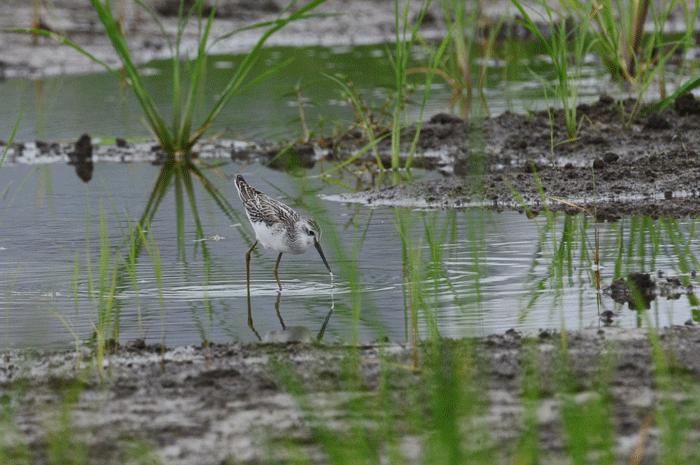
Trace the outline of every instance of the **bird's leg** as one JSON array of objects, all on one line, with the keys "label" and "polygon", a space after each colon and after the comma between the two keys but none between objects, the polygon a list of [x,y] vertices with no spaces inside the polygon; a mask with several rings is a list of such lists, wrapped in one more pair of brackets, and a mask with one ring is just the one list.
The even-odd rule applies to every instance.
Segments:
[{"label": "bird's leg", "polygon": [[274,270],[274,274],[276,279],[278,283],[279,289],[281,292],[282,288],[281,283],[278,274],[278,267],[283,254],[284,253],[280,253],[277,260]]},{"label": "bird's leg", "polygon": [[277,299],[276,302],[275,307],[276,313],[281,324],[282,329],[286,331],[286,327],[280,312],[281,292],[282,291],[278,291]]},{"label": "bird's leg", "polygon": [[256,246],[258,242],[257,239],[252,246],[248,251],[246,254],[246,266],[247,286],[248,298],[250,298],[250,267],[251,253]]},{"label": "bird's leg", "polygon": [[258,340],[262,340],[259,334],[256,329],[255,329],[252,315],[252,311],[250,294],[249,292],[247,297],[248,309],[248,325],[250,328],[254,333],[258,339]]},{"label": "bird's leg", "polygon": [[327,325],[334,310],[334,301],[331,306],[330,310],[326,316],[323,324],[317,336],[317,341],[321,341],[324,335]]},{"label": "bird's leg", "polygon": [[260,341],[261,339],[259,334],[256,330],[253,323],[251,302],[250,289],[250,259],[251,253],[257,244],[257,239],[255,242],[246,254],[246,261],[247,283],[247,293],[248,315],[248,324],[251,329]]}]

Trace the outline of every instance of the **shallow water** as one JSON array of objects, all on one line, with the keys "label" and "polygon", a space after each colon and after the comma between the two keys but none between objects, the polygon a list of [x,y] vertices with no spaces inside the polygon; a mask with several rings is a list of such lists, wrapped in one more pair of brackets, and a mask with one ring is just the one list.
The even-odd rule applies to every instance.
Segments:
[{"label": "shallow water", "polygon": [[[556,217],[552,224],[512,212],[496,213],[476,208],[458,212],[366,207],[334,202],[323,196],[344,192],[337,186],[322,182],[316,168],[304,180],[255,165],[228,164],[221,169],[228,177],[243,171],[250,183],[319,220],[324,228],[323,248],[335,275],[332,280],[314,249],[301,256],[284,256],[279,268],[284,290],[279,295],[273,275],[276,253],[257,250],[252,260],[251,309],[253,328],[249,327],[244,258],[254,236],[241,207],[233,224],[202,191],[197,196],[206,242],[196,242],[192,217],[185,208],[185,251],[178,251],[174,199],[171,191],[161,206],[148,232],[160,255],[160,271],[144,250],[135,264],[135,276],[128,273],[121,255],[110,255],[101,274],[100,215],[105,214],[110,250],[115,250],[144,209],[160,167],[143,164],[96,163],[92,181],[85,185],[67,165],[3,166],[0,172],[0,215],[5,215],[0,228],[0,346],[52,345],[87,339],[99,322],[98,309],[113,306],[121,341],[142,337],[153,343],[164,339],[168,345],[231,340],[254,341],[282,328],[305,327],[313,338],[323,331],[324,340],[408,340],[413,320],[424,337],[433,329],[448,337],[500,333],[511,328],[535,334],[540,328],[571,329],[601,325],[599,314],[609,309],[617,314],[612,323],[628,327],[646,324],[661,326],[686,322],[698,309],[695,297],[683,295],[676,300],[656,299],[647,314],[641,315],[597,292],[593,275],[593,223],[583,217]],[[292,56],[293,64],[230,103],[212,130],[226,129],[225,137],[242,137],[256,141],[293,139],[301,130],[295,85],[299,82],[309,127],[315,131],[323,121],[348,120],[353,117],[336,84],[319,73],[344,73],[369,103],[381,104],[391,83],[391,69],[385,46],[323,48],[267,48],[253,75]],[[141,111],[130,94],[123,99],[116,79],[105,73],[34,81],[9,80],[0,82],[0,122],[5,129],[14,126],[20,106],[25,108],[16,140],[75,140],[84,132],[96,137],[151,137],[141,121]],[[695,257],[698,246],[694,222],[623,218],[619,223],[601,225],[602,285],[631,271],[684,277],[684,284],[697,284],[690,270],[700,268]],[[542,87],[525,62],[490,62],[484,92],[492,117],[508,109],[521,112],[546,108]],[[211,102],[239,56],[211,57],[201,108]],[[601,66],[587,59],[578,93],[581,101],[594,101],[610,83]],[[168,62],[156,62],[143,68],[155,99],[167,114]],[[437,79],[424,117],[447,110],[452,89]],[[232,180],[211,175],[215,183],[235,207],[240,207]],[[546,62],[535,60],[530,65],[547,80]],[[438,175],[414,170],[417,180]],[[114,302],[108,298],[115,268]],[[412,106],[408,118],[417,118],[418,107]]]},{"label": "shallow water", "polygon": [[[593,223],[584,217],[557,216],[551,227],[544,216],[533,220],[515,212],[496,213],[484,210],[434,211],[366,207],[320,200],[316,194],[338,191],[312,174],[304,180],[254,165],[229,164],[221,169],[229,176],[242,170],[252,184],[321,221],[323,249],[335,274],[332,280],[314,249],[301,256],[284,255],[279,269],[284,291],[278,295],[273,270],[277,254],[267,251],[254,254],[251,266],[251,306],[254,328],[248,326],[244,257],[253,236],[230,179],[213,176],[218,188],[230,199],[242,220],[232,224],[206,196],[199,192],[199,203],[209,259],[205,260],[188,213],[184,255],[178,254],[172,193],[164,199],[149,233],[162,259],[161,283],[145,250],[137,261],[134,279],[119,266],[115,286],[115,313],[121,342],[140,337],[155,343],[164,338],[168,345],[231,340],[255,341],[272,331],[302,326],[315,338],[333,308],[322,338],[326,341],[371,341],[385,336],[393,340],[407,340],[413,308],[422,337],[427,336],[433,323],[443,336],[454,337],[500,333],[512,328],[535,335],[540,329],[574,329],[602,325],[598,313],[609,309],[620,315],[612,323],[623,326],[683,324],[698,308],[693,296],[682,295],[677,300],[655,299],[649,311],[641,314],[596,292],[592,271]],[[135,220],[140,214],[159,168],[150,165],[98,163],[93,180],[85,186],[69,166],[4,166],[0,172],[0,186],[10,186],[1,203],[5,219],[0,228],[0,258],[4,272],[0,280],[0,342],[3,346],[66,345],[76,338],[86,340],[98,322],[100,265],[100,210],[104,211],[112,251],[121,243],[128,218]],[[602,279],[604,286],[630,271],[657,273],[661,271],[668,276],[684,276],[697,286],[697,279],[689,275],[698,263],[694,255],[700,246],[694,221],[624,218],[618,223],[600,225]],[[103,288],[109,290],[115,259],[111,259]],[[353,327],[353,312],[360,312],[359,327]],[[91,220],[89,237],[86,233],[88,204]],[[414,172],[417,178],[435,176],[429,173]]]},{"label": "shallow water", "polygon": [[[270,76],[231,101],[212,128],[211,133],[223,130],[225,138],[241,138],[258,142],[266,140],[290,140],[303,133],[295,87],[299,86],[305,117],[312,132],[331,133],[334,129],[333,121],[351,122],[355,120],[340,87],[322,74],[345,76],[368,104],[375,107],[375,119],[381,119],[381,107],[392,87],[394,79],[387,46],[376,45],[351,47],[272,47],[264,50],[250,76],[255,76],[289,59],[294,61],[282,71]],[[20,108],[24,109],[17,136],[18,141],[48,140],[75,140],[83,133],[102,138],[153,138],[143,122],[141,109],[130,91],[124,94],[117,78],[106,72],[96,74],[50,78],[29,82],[18,78],[0,82],[0,127],[12,128],[17,120]],[[507,110],[521,113],[545,109],[555,103],[551,95],[546,100],[542,82],[534,77],[528,62],[516,58],[491,60],[487,65],[483,100],[489,104],[487,109],[480,108],[475,91],[474,114],[496,116]],[[236,55],[210,57],[203,93],[199,101],[199,118],[211,106],[230,77],[231,69],[242,57]],[[170,61],[159,61],[142,66],[144,81],[157,106],[167,115],[170,110]],[[611,83],[604,68],[593,60],[586,60],[578,89],[580,102],[589,103],[598,99],[601,93],[611,91]],[[450,111],[449,102],[453,95],[452,88],[436,77],[425,112],[425,119],[439,112]],[[418,86],[408,107],[408,120],[419,119],[424,87]],[[535,60],[531,67],[552,85],[555,78],[546,62]],[[416,47],[412,67],[423,67],[428,57]],[[416,72],[408,76],[409,81],[420,84],[426,75]]]}]

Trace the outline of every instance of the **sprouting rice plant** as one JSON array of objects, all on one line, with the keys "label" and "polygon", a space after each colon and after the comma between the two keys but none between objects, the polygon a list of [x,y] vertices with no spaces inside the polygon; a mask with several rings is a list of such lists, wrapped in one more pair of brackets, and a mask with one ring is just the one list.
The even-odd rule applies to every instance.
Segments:
[{"label": "sprouting rice plant", "polygon": [[[191,156],[196,144],[200,141],[232,98],[285,66],[288,62],[283,63],[249,79],[250,72],[260,55],[260,51],[269,37],[288,24],[311,16],[310,12],[326,0],[313,0],[293,11],[298,1],[293,0],[277,19],[243,28],[214,39],[210,37],[217,4],[213,5],[207,17],[204,13],[204,1],[187,2],[182,0],[179,7],[177,32],[174,38],[170,37],[155,12],[140,0],[134,0],[136,4],[145,10],[158,25],[167,41],[172,58],[172,72],[170,85],[172,105],[172,116],[169,124],[149,93],[142,74],[132,56],[125,33],[118,18],[114,14],[110,0],[91,0],[91,4],[96,13],[122,64],[122,69],[113,69],[80,45],[54,32],[42,29],[14,29],[13,32],[26,32],[48,36],[77,50],[105,68],[119,78],[123,76],[126,83],[132,90],[142,109],[149,127],[159,142],[167,157],[140,222],[141,226],[149,223],[167,192],[174,186],[176,197],[178,241],[184,248],[184,204],[189,203],[195,222],[198,238],[203,236],[195,199],[193,178],[198,179],[225,214],[235,221],[232,208],[226,199],[205,176],[201,166]],[[217,99],[201,121],[195,121],[196,95],[201,91],[206,64],[208,48],[216,42],[230,37],[237,33],[251,29],[264,29],[262,36],[233,72],[225,86],[217,94]],[[186,27],[196,17],[199,43],[195,58],[187,61],[183,60],[182,40]]]}]

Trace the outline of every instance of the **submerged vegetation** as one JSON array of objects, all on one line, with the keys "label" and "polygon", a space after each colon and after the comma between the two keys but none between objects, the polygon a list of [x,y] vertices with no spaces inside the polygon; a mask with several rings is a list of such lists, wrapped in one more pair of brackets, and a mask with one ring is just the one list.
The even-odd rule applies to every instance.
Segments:
[{"label": "submerged vegetation", "polygon": [[[71,250],[73,318],[50,306],[47,310],[73,336],[75,367],[47,381],[52,398],[40,445],[25,443],[20,425],[32,380],[9,369],[0,371],[0,463],[92,464],[100,448],[83,439],[85,420],[111,402],[112,358],[127,351],[119,346],[125,317],[123,301],[135,302],[136,353],[146,358],[155,351],[163,371],[143,374],[154,378],[180,365],[195,364],[197,369],[157,383],[164,390],[187,384],[198,393],[196,406],[229,413],[244,399],[263,393],[291,397],[301,413],[290,422],[309,428],[293,438],[266,437],[268,451],[299,463],[467,463],[548,464],[554,455],[564,463],[618,463],[622,457],[616,435],[621,428],[637,441],[625,463],[641,464],[649,435],[655,435],[654,464],[691,463],[699,456],[693,429],[699,409],[695,373],[658,333],[660,322],[679,323],[659,305],[660,298],[685,299],[697,321],[700,303],[691,289],[699,266],[697,220],[625,218],[602,227],[594,214],[570,216],[547,209],[547,195],[538,180],[544,213],[533,219],[521,217],[504,225],[485,209],[426,211],[398,208],[374,223],[375,210],[359,208],[339,216],[318,201],[311,175],[298,169],[268,180],[272,194],[313,214],[323,229],[322,241],[340,278],[338,283],[304,285],[292,280],[285,298],[302,298],[309,317],[326,316],[316,339],[320,342],[330,319],[340,319],[348,330],[328,330],[338,340],[348,342],[339,361],[319,358],[310,372],[301,370],[295,345],[264,349],[268,363],[253,376],[257,383],[234,398],[207,398],[207,389],[235,389],[246,382],[230,365],[209,366],[235,356],[240,347],[216,358],[212,334],[248,328],[262,341],[252,317],[273,308],[251,309],[250,284],[247,311],[229,306],[245,285],[226,287],[233,266],[244,263],[245,249],[214,253],[211,244],[225,238],[207,235],[207,221],[219,212],[238,229],[246,221],[240,211],[230,205],[227,185],[204,173],[228,173],[227,166],[207,164],[195,156],[195,147],[212,134],[208,131],[233,97],[283,69],[285,62],[251,78],[250,74],[268,37],[288,24],[311,17],[324,0],[290,4],[276,20],[251,26],[265,32],[241,61],[201,121],[195,107],[203,89],[216,4],[207,12],[203,1],[179,3],[177,36],[169,38],[157,16],[144,2],[134,0],[161,28],[171,50],[170,115],[157,106],[131,56],[126,35],[108,0],[91,2],[124,67],[115,72],[132,89],[165,156],[139,220],[133,222],[114,206],[100,206],[98,232],[94,234],[89,198],[84,249]],[[326,73],[318,77],[333,82],[350,109],[359,141],[355,156],[339,161],[328,160],[313,176],[342,187],[393,184],[409,180],[432,87],[442,78],[453,92],[450,102],[463,117],[482,118],[490,112],[484,90],[486,70],[491,58],[514,51],[514,43],[495,44],[505,22],[484,31],[480,4],[441,0],[447,35],[432,43],[419,32],[433,2],[425,0],[413,16],[407,2],[395,1],[395,43],[388,47],[392,81],[384,103],[377,109],[345,76]],[[576,110],[581,66],[592,52],[598,54],[623,94],[625,85],[633,85],[640,103],[675,51],[689,47],[700,2],[692,11],[684,1],[667,2],[660,11],[646,2],[630,2],[632,21],[614,21],[612,2],[561,2],[566,17],[543,1],[544,29],[527,4],[512,0],[524,24],[548,54],[554,80],[539,76],[547,96],[555,96],[564,112],[567,138],[551,145],[575,141],[581,122]],[[643,418],[620,419],[621,366],[637,368],[636,361],[623,361],[614,340],[571,341],[566,329],[612,325],[621,312],[646,332],[645,349],[630,356],[652,358],[643,385],[650,399]],[[167,292],[173,300],[204,302],[190,310],[204,349],[204,367],[174,356],[166,360]],[[130,430],[111,445],[110,463],[160,463],[152,450],[198,426],[167,424],[165,438],[148,438]],[[175,286],[164,268],[156,212],[173,190],[175,258],[183,274],[194,274],[197,285]],[[541,331],[535,339],[510,330],[499,342],[501,361],[486,356],[482,336],[531,317],[535,312],[549,312],[540,321],[556,322],[557,332]],[[655,268],[669,255],[676,261],[662,265],[673,280],[672,295],[644,295],[633,275]],[[366,274],[360,267],[368,254],[375,263],[383,256],[366,245],[395,251],[400,272],[385,284],[382,275],[396,271],[383,262]],[[293,332],[282,320],[282,292],[260,280],[259,301],[272,302],[284,336]],[[687,30],[673,41],[666,41],[662,27],[677,6],[686,14]],[[182,33],[194,21],[200,36],[196,57],[183,59]],[[305,119],[302,82],[293,89],[305,143],[317,142]],[[605,280],[627,287],[622,301],[601,289],[601,269]],[[533,251],[513,265],[511,243],[524,240]],[[518,418],[507,432],[488,429],[495,421],[488,415]],[[30,32],[55,38],[91,57],[83,47],[49,30],[34,28]],[[91,412],[78,411],[77,404],[108,393]],[[641,8],[651,8],[654,30],[642,36],[640,26],[648,13]],[[376,358],[368,364],[361,343],[373,338]],[[493,270],[506,264],[526,271],[515,278]],[[549,434],[556,439],[543,446],[540,428],[546,416]],[[388,341],[394,337],[409,342],[410,356]],[[389,301],[401,317],[387,320],[382,307]],[[620,105],[621,118],[630,123],[642,109],[636,105],[629,115]],[[140,308],[148,293],[158,302],[158,310]],[[391,158],[383,160],[376,147],[387,140]],[[228,230],[252,245],[249,229]],[[292,142],[271,161],[294,155]],[[136,383],[124,387],[123,396],[146,388]],[[492,410],[502,396],[509,401],[506,411]],[[386,224],[383,237],[371,242],[379,223]],[[344,394],[341,401],[320,398],[319,394]],[[186,241],[188,220],[195,230],[192,242]],[[419,48],[426,62],[411,66]],[[372,162],[356,163],[366,153],[375,153]],[[110,218],[121,227],[117,236],[110,229]],[[418,109],[416,121],[409,116],[409,105]],[[493,389],[494,380],[508,385],[508,389]],[[680,394],[686,410],[674,408]],[[208,202],[203,216],[200,192]],[[275,182],[284,176],[291,188]],[[627,11],[616,1],[619,17]],[[591,320],[590,303],[598,307]],[[158,344],[146,345],[158,333]],[[332,415],[342,414],[341,427]],[[234,456],[220,463],[237,463]],[[519,308],[503,308],[506,301]]]}]

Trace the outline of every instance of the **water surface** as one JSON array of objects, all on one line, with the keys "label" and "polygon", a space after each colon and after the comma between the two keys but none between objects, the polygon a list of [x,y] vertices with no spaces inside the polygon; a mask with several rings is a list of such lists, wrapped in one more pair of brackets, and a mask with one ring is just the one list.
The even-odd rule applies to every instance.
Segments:
[{"label": "water surface", "polygon": [[[199,209],[207,242],[197,242],[191,218],[187,216],[185,253],[178,253],[172,194],[165,198],[148,233],[159,253],[163,271],[158,273],[145,250],[138,259],[134,279],[119,265],[115,285],[115,315],[121,341],[142,337],[153,343],[164,337],[168,345],[198,343],[205,339],[215,341],[255,341],[269,332],[300,325],[316,337],[331,309],[324,341],[370,341],[385,337],[398,341],[409,338],[413,310],[423,338],[435,326],[443,336],[456,337],[501,333],[511,328],[535,335],[542,329],[577,329],[602,325],[599,314],[607,309],[617,313],[614,324],[625,326],[682,324],[698,310],[693,296],[682,295],[676,300],[656,299],[646,314],[634,311],[597,292],[593,272],[594,223],[582,216],[572,218],[558,215],[550,227],[544,217],[533,220],[514,212],[495,213],[487,210],[435,211],[367,207],[319,200],[318,192],[331,193],[339,188],[326,184],[313,172],[303,179],[255,165],[245,167],[231,163],[221,169],[229,177],[241,170],[252,184],[320,221],[324,231],[322,246],[335,275],[332,280],[314,249],[301,256],[284,255],[280,266],[281,296],[272,272],[277,254],[257,248],[251,263],[251,307],[255,331],[248,326],[244,254],[252,243],[252,231],[238,202],[232,179],[212,175],[216,184],[237,209],[241,221],[232,222],[200,191]],[[98,321],[100,289],[109,290],[116,258],[110,258],[104,285],[100,286],[100,215],[105,217],[111,251],[121,244],[128,221],[138,219],[159,168],[151,165],[98,163],[93,180],[86,185],[76,177],[72,167],[62,165],[6,166],[0,170],[0,186],[10,186],[1,204],[5,219],[0,228],[0,257],[4,270],[0,285],[0,343],[5,346],[60,345],[88,339]],[[615,277],[634,271],[684,277],[697,284],[690,274],[699,244],[694,220],[660,220],[624,218],[617,223],[599,225],[603,285],[609,285]],[[435,176],[417,171],[416,178]]]},{"label": "water surface", "polygon": [[[328,134],[345,129],[355,119],[341,86],[324,75],[338,76],[356,90],[373,110],[375,121],[382,121],[382,111],[388,96],[393,94],[394,76],[389,57],[392,48],[382,45],[350,47],[271,47],[264,50],[250,76],[255,76],[291,58],[292,64],[233,99],[219,117],[209,133],[224,131],[224,137],[256,141],[293,139],[303,133],[300,117],[299,98],[303,101],[304,114],[310,131]],[[12,129],[22,107],[24,111],[17,137],[18,141],[47,140],[75,140],[83,133],[106,138],[152,138],[144,123],[140,106],[129,90],[125,93],[118,79],[109,72],[85,75],[49,78],[29,82],[18,78],[0,82],[0,126]],[[546,81],[553,85],[556,79],[546,61],[511,57],[487,62],[483,100],[489,108],[482,108],[475,90],[474,116],[496,116],[507,110],[521,113],[544,109],[555,104],[553,94],[546,92],[540,80],[534,77],[531,67]],[[211,107],[230,77],[231,69],[244,58],[240,55],[210,56],[198,105],[199,119]],[[166,116],[170,113],[171,65],[169,61],[157,61],[143,66],[144,81],[154,101]],[[578,91],[580,102],[590,103],[597,100],[601,93],[610,91],[611,83],[603,66],[591,59],[583,67]],[[449,106],[454,91],[443,79],[435,78],[424,114],[426,119],[438,112],[459,111],[459,106]],[[409,82],[417,86],[408,104],[408,120],[418,119],[423,96],[425,73],[416,72],[408,75]],[[417,47],[410,67],[417,69],[425,66],[428,56]]]},{"label": "water surface", "polygon": [[[138,338],[158,343],[163,337],[168,345],[231,340],[254,341],[271,331],[300,326],[317,335],[328,317],[324,341],[408,340],[414,321],[422,337],[435,330],[448,337],[494,334],[513,328],[532,334],[542,329],[575,329],[601,325],[600,314],[608,310],[615,312],[614,324],[625,326],[679,324],[698,316],[695,296],[656,299],[647,313],[632,311],[598,292],[593,271],[594,223],[583,216],[528,219],[519,213],[472,209],[464,211],[422,211],[405,208],[376,208],[333,202],[320,196],[343,192],[336,184],[322,182],[318,167],[299,178],[256,165],[225,164],[211,179],[234,206],[240,207],[231,177],[241,171],[251,184],[320,221],[324,229],[323,248],[335,273],[332,281],[314,250],[302,256],[284,256],[279,268],[284,290],[280,295],[272,273],[277,254],[257,249],[252,260],[251,306],[254,328],[249,327],[244,258],[254,236],[241,207],[232,222],[200,188],[197,201],[207,241],[197,242],[191,214],[185,212],[185,250],[178,249],[173,192],[166,197],[147,233],[160,261],[143,251],[134,264],[136,274],[130,274],[120,245],[142,213],[160,168],[145,164],[96,163],[92,181],[85,185],[68,165],[3,166],[0,172],[0,215],[0,258],[4,269],[0,282],[0,344],[7,346],[58,345],[87,340],[100,322],[99,308],[113,308],[121,341]],[[302,132],[298,102],[300,96],[310,129],[328,133],[348,127],[354,117],[338,85],[323,75],[341,73],[377,112],[391,91],[392,73],[387,46],[286,48],[267,48],[252,76],[291,57],[293,64],[232,101],[211,131],[225,130],[224,137],[263,141],[293,140]],[[150,138],[135,98],[121,93],[118,80],[107,73],[33,81],[9,80],[0,82],[0,126],[11,129],[24,106],[17,140],[75,140],[85,132],[95,137]],[[694,220],[654,220],[647,218],[624,218],[617,223],[599,225],[603,286],[631,271],[682,277],[684,284],[696,284],[698,239]],[[549,83],[554,78],[546,62],[536,57],[528,61],[499,59],[488,62],[484,93],[488,108],[475,111],[479,115],[544,109],[551,103],[531,68]],[[199,104],[199,117],[211,105],[240,56],[211,56]],[[610,85],[604,68],[587,58],[579,82],[579,101],[592,102]],[[143,67],[147,84],[161,110],[169,113],[169,62],[154,62]],[[436,78],[424,117],[449,109],[452,89]],[[408,120],[419,116],[419,105],[408,105]],[[415,180],[438,175],[412,170]],[[418,48],[412,66],[426,63]],[[109,244],[101,243],[101,215]],[[421,102],[420,86],[411,101]],[[411,73],[419,83],[425,76]]]}]

